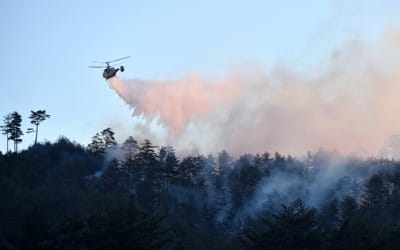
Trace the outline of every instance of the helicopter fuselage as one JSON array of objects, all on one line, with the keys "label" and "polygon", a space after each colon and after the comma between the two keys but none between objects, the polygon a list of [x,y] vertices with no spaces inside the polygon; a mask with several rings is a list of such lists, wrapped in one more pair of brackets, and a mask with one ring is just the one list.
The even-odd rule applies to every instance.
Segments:
[{"label": "helicopter fuselage", "polygon": [[108,67],[105,68],[103,72],[103,77],[107,80],[113,77],[115,77],[117,72],[119,71],[123,72],[124,70],[124,66],[120,66],[119,68],[116,68],[108,66]]},{"label": "helicopter fuselage", "polygon": [[103,73],[103,77],[107,80],[115,76],[118,71],[120,70],[120,68],[108,67],[104,69]]}]

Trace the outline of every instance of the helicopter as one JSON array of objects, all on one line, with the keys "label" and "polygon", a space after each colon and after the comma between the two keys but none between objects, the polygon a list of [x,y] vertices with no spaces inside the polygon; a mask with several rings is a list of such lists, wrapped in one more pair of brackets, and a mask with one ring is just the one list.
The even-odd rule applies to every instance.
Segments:
[{"label": "helicopter", "polygon": [[97,61],[94,63],[103,63],[107,65],[105,66],[87,66],[90,68],[104,68],[103,75],[103,77],[106,79],[104,80],[108,80],[111,78],[115,76],[118,71],[124,72],[125,68],[121,65],[120,67],[112,67],[112,65],[109,65],[112,63],[130,58],[130,56],[125,56],[127,57],[124,57],[114,60],[102,62],[97,62]]}]

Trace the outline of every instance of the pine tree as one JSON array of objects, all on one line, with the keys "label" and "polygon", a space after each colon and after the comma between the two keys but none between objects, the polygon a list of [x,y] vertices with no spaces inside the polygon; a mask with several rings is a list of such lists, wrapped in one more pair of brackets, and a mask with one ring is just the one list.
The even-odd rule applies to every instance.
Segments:
[{"label": "pine tree", "polygon": [[11,113],[11,121],[9,125],[9,139],[13,141],[14,143],[14,152],[17,152],[18,150],[18,143],[19,145],[22,141],[21,137],[23,134],[22,130],[21,129],[22,118],[20,114],[18,112],[15,112]]},{"label": "pine tree", "polygon": [[9,143],[8,143],[10,139],[9,136],[11,132],[11,123],[12,119],[11,114],[8,114],[3,117],[3,125],[0,126],[0,131],[1,129],[2,134],[6,136],[6,153],[10,152],[9,151]]},{"label": "pine tree", "polygon": [[140,168],[146,178],[150,178],[154,177],[157,172],[158,160],[158,156],[154,149],[158,148],[152,144],[149,140],[145,139],[143,143],[141,144],[138,155],[138,162],[140,166]]},{"label": "pine tree", "polygon": [[30,133],[35,132],[35,137],[34,144],[36,144],[37,143],[38,131],[39,126],[41,122],[42,122],[48,118],[50,118],[50,115],[45,113],[47,112],[44,110],[38,110],[36,111],[31,111],[31,115],[29,116],[30,122],[31,124],[35,125],[35,128],[28,128],[28,131],[26,132]]},{"label": "pine tree", "polygon": [[165,147],[161,147],[159,155],[160,161],[162,174],[162,180],[164,188],[168,190],[170,184],[174,179],[177,175],[176,171],[178,166],[179,162],[175,154],[175,151],[173,147],[169,146]]},{"label": "pine tree", "polygon": [[131,136],[129,136],[122,145],[122,148],[124,152],[124,159],[122,163],[122,168],[124,172],[128,177],[128,181],[129,185],[132,185],[137,182],[140,178],[140,173],[138,172],[137,155],[139,150],[139,146],[136,140]]},{"label": "pine tree", "polygon": [[97,133],[92,137],[92,141],[88,146],[88,150],[95,155],[99,156],[103,155],[106,151],[114,147],[117,143],[114,137],[114,133],[111,128],[107,128]]},{"label": "pine tree", "polygon": [[101,130],[101,135],[103,138],[105,150],[107,150],[117,145],[117,143],[114,136],[115,133],[113,132],[111,128],[107,128],[102,131]]},{"label": "pine tree", "polygon": [[378,174],[374,174],[367,182],[366,185],[366,189],[364,197],[363,204],[366,207],[372,209],[377,209],[383,207],[385,203],[388,196],[388,190],[384,183],[382,176]]},{"label": "pine tree", "polygon": [[138,154],[139,147],[137,141],[131,136],[129,136],[122,145],[122,147],[125,152],[125,157],[126,161],[132,161],[135,159],[137,152]]},{"label": "pine tree", "polygon": [[282,209],[280,211],[273,215],[273,220],[264,219],[264,232],[260,233],[254,231],[250,229],[244,230],[244,241],[248,242],[256,249],[320,249],[321,245],[321,235],[317,228],[316,219],[316,213],[315,209],[307,208],[301,200],[297,199],[288,206],[282,205]]},{"label": "pine tree", "polygon": [[103,155],[105,151],[104,142],[102,136],[101,137],[100,133],[96,133],[92,138],[92,140],[90,144],[88,146],[88,151],[92,153],[97,156]]}]

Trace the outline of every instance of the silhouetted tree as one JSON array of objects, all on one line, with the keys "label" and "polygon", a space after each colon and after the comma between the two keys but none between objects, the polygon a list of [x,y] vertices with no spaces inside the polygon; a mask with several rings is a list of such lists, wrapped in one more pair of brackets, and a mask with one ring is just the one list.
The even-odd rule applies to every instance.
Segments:
[{"label": "silhouetted tree", "polygon": [[0,131],[1,129],[2,134],[6,136],[6,153],[10,152],[9,151],[9,143],[8,143],[10,139],[9,136],[11,132],[10,130],[11,128],[11,124],[12,118],[11,114],[8,114],[3,117],[3,125],[0,126]]},{"label": "silhouetted tree", "polygon": [[283,156],[277,152],[275,152],[273,160],[273,164],[272,165],[274,169],[284,171],[286,167],[286,160],[285,156]]},{"label": "silhouetted tree", "polygon": [[297,199],[288,206],[282,204],[282,209],[274,215],[272,220],[266,219],[263,220],[263,228],[255,231],[250,228],[244,231],[244,239],[248,246],[255,249],[282,249],[280,250],[320,249],[321,243],[321,236],[316,223],[316,210],[311,208],[307,208],[301,200]]},{"label": "silhouetted tree", "polygon": [[365,186],[366,186],[366,190],[363,198],[363,206],[364,206],[370,209],[376,209],[381,207],[384,206],[386,200],[388,196],[388,190],[384,183],[382,176],[378,174],[375,174],[370,177]]},{"label": "silhouetted tree", "polygon": [[9,139],[13,141],[14,143],[14,152],[17,152],[18,150],[18,144],[22,142],[21,135],[22,137],[23,133],[21,129],[22,118],[20,114],[18,112],[15,112],[11,113],[11,121],[8,128],[9,130]]},{"label": "silhouetted tree", "polygon": [[31,124],[35,125],[35,128],[28,128],[28,131],[26,132],[30,133],[35,132],[35,137],[34,144],[36,144],[37,143],[38,131],[39,126],[41,122],[42,122],[48,118],[50,118],[50,115],[45,113],[47,112],[44,110],[38,110],[36,111],[31,111],[31,113],[29,117],[30,121]]},{"label": "silhouetted tree", "polygon": [[229,178],[229,182],[231,190],[231,196],[234,208],[237,208],[243,205],[246,200],[251,198],[255,191],[258,183],[262,179],[261,171],[258,167],[253,164],[252,157],[249,155],[241,156],[230,173]]},{"label": "silhouetted tree", "polygon": [[343,198],[339,205],[339,212],[340,216],[339,216],[342,223],[348,221],[358,213],[358,209],[359,209],[358,205],[356,201],[353,197],[349,196],[347,196]]},{"label": "silhouetted tree", "polygon": [[224,150],[218,154],[217,161],[213,174],[215,177],[215,186],[216,190],[218,190],[222,189],[225,184],[229,170],[233,167],[233,163],[234,161],[232,157]]},{"label": "silhouetted tree", "polygon": [[160,159],[161,171],[163,186],[168,191],[170,183],[173,181],[175,175],[176,177],[177,175],[175,172],[179,163],[179,162],[175,154],[175,151],[173,147],[170,146],[166,147],[161,147],[160,150],[159,157]]},{"label": "silhouetted tree", "polygon": [[123,170],[123,172],[127,175],[128,179],[128,182],[131,187],[134,187],[134,184],[140,179],[140,175],[138,170],[137,155],[139,150],[139,146],[137,141],[131,136],[129,136],[122,145],[122,148],[124,152],[124,159],[121,166]]},{"label": "silhouetted tree", "polygon": [[155,150],[157,147],[152,144],[149,140],[145,139],[143,143],[142,142],[139,149],[138,158],[138,163],[140,166],[141,171],[143,172],[144,178],[149,178],[154,177],[157,173],[158,169],[158,156]]},{"label": "silhouetted tree", "polygon": [[202,166],[200,157],[187,156],[189,157],[184,157],[181,162],[177,165],[177,169],[173,172],[176,174],[174,178],[176,182],[177,183],[181,185],[191,186],[198,185],[202,185],[204,181],[196,177],[199,175]]},{"label": "silhouetted tree", "polygon": [[129,136],[122,145],[122,147],[125,152],[125,160],[128,161],[133,161],[135,158],[139,150],[138,142],[131,136]]},{"label": "silhouetted tree", "polygon": [[137,165],[137,172],[138,180],[136,184],[136,191],[138,200],[142,206],[148,209],[153,210],[157,206],[161,189],[161,180],[159,160],[158,159],[159,157],[155,150],[158,147],[153,145],[150,141],[146,139],[143,143],[140,144],[139,151],[135,161]]},{"label": "silhouetted tree", "polygon": [[338,203],[337,199],[332,199],[332,200],[323,205],[322,206],[318,214],[318,224],[321,231],[325,234],[331,234],[336,230],[337,230],[339,223],[339,210]]},{"label": "silhouetted tree", "polygon": [[388,186],[390,187],[391,191],[386,202],[388,213],[388,214],[394,218],[400,218],[400,169],[398,168],[396,169],[395,169],[393,173],[389,175]]},{"label": "silhouetted tree", "polygon": [[311,208],[307,208],[301,200],[297,199],[288,206],[282,205],[282,209],[273,215],[273,219],[264,218],[262,226],[255,227],[250,224],[249,228],[244,229],[242,239],[247,248],[260,249],[279,249],[283,250],[308,249],[320,249],[321,243],[321,235],[317,227],[316,220],[316,210]]},{"label": "silhouetted tree", "polygon": [[88,151],[92,153],[98,156],[99,156],[103,155],[106,151],[117,145],[117,143],[114,137],[114,133],[111,128],[107,128],[97,133],[92,137],[92,141],[88,146]]},{"label": "silhouetted tree", "polygon": [[115,133],[113,132],[111,128],[107,128],[102,131],[101,132],[101,136],[103,137],[104,145],[106,151],[111,148],[118,144],[117,143],[114,136]]},{"label": "silhouetted tree", "polygon": [[96,133],[92,138],[92,140],[90,144],[89,142],[88,148],[89,152],[93,153],[94,154],[99,156],[100,155],[104,154],[105,150],[104,142],[102,137],[100,133]]},{"label": "silhouetted tree", "polygon": [[366,222],[363,217],[355,216],[341,224],[334,238],[331,243],[332,245],[331,249],[339,249],[343,250],[352,249],[358,250],[375,249],[381,249],[373,245],[374,238],[372,233]]},{"label": "silhouetted tree", "polygon": [[116,159],[112,159],[107,165],[103,172],[103,173],[100,180],[100,188],[101,186],[103,192],[108,192],[120,194],[128,194],[129,188],[129,180],[128,175],[125,174],[119,163]]}]

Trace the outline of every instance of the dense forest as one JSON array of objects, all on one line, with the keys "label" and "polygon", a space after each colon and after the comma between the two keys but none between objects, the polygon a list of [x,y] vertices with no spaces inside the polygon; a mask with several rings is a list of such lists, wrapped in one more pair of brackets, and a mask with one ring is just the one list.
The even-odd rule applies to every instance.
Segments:
[{"label": "dense forest", "polygon": [[343,157],[333,152],[320,151],[301,157],[284,156],[278,153],[248,154],[235,157],[224,151],[211,155],[197,155],[177,157],[173,147],[154,146],[149,140],[137,141],[131,136],[121,144],[117,144],[112,129],[107,128],[95,135],[89,145],[84,146],[63,137],[54,142],[35,143],[24,151],[0,154],[0,249],[398,249],[400,242],[400,162],[386,159]]}]

